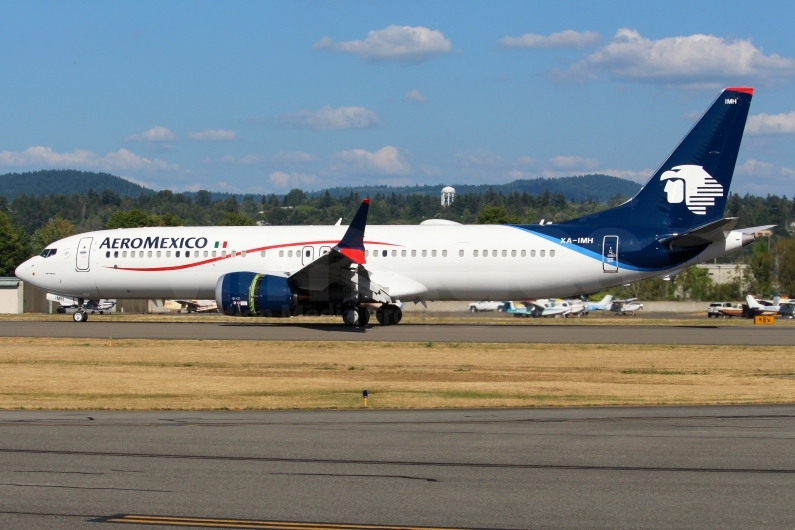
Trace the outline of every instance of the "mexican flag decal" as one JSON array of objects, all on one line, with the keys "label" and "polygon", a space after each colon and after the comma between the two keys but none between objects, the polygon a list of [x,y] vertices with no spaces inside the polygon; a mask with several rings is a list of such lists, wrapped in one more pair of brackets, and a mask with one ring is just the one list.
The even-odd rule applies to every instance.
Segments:
[{"label": "mexican flag decal", "polygon": [[223,242],[216,241],[214,245],[214,248],[219,248],[219,244],[222,243],[222,247],[220,248],[227,248],[227,241],[223,241]]}]

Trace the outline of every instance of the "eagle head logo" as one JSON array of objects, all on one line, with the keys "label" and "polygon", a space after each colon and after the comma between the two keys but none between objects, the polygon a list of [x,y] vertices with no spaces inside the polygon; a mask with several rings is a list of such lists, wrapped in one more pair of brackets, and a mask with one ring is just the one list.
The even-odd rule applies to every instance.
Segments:
[{"label": "eagle head logo", "polygon": [[707,173],[702,166],[692,165],[680,165],[662,173],[660,181],[668,181],[663,189],[667,195],[667,199],[670,204],[678,204],[684,202],[690,211],[697,215],[706,215],[706,206],[715,206],[715,197],[723,197],[723,186]]}]

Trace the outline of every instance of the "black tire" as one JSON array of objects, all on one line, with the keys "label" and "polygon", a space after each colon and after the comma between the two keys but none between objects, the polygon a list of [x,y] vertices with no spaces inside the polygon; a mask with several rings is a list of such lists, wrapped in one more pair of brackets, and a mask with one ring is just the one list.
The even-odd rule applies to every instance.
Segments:
[{"label": "black tire", "polygon": [[73,321],[78,322],[84,322],[88,320],[88,315],[86,312],[82,311],[76,311],[73,315]]},{"label": "black tire", "polygon": [[367,325],[369,321],[370,317],[369,309],[366,307],[358,307],[357,310],[359,318],[358,321],[358,326],[363,327]]},{"label": "black tire", "polygon": [[350,327],[356,327],[359,322],[359,316],[358,311],[354,308],[347,308],[342,312],[342,316],[344,324]]},{"label": "black tire", "polygon": [[377,309],[375,314],[376,316],[376,320],[377,320],[379,324],[384,325],[385,323],[385,312],[384,307],[386,306],[382,306]]},{"label": "black tire", "polygon": [[391,324],[398,325],[402,319],[402,311],[399,307],[395,306],[393,306],[393,310],[391,312]]},{"label": "black tire", "polygon": [[478,312],[478,309],[476,307],[472,306],[471,308],[470,306],[470,312],[474,313]]}]

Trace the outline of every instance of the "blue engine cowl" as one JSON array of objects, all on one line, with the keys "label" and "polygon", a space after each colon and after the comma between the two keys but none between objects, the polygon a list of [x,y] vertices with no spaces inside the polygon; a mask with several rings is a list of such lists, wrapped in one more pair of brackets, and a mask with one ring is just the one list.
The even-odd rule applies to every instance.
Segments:
[{"label": "blue engine cowl", "polygon": [[292,315],[296,304],[296,295],[292,292],[287,278],[278,276],[248,272],[236,272],[223,275],[216,284],[216,301],[218,309],[222,314],[241,316],[265,316],[284,317]]}]

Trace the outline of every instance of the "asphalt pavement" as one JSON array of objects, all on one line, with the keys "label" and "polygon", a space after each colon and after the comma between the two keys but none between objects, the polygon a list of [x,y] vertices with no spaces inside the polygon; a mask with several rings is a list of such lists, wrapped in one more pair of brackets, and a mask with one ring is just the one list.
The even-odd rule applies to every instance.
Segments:
[{"label": "asphalt pavement", "polygon": [[654,344],[753,345],[795,345],[795,326],[788,325],[752,327],[697,323],[690,325],[602,325],[568,324],[564,325],[488,324],[401,324],[394,326],[375,325],[364,328],[352,328],[339,324],[276,324],[242,320],[238,322],[137,322],[103,321],[98,318],[84,323],[68,321],[0,321],[0,336],[13,337],[168,339],[327,341],[332,340],[402,342],[493,342],[518,343]]},{"label": "asphalt pavement", "polygon": [[795,527],[795,406],[696,407],[417,411],[199,412],[105,412],[1,411],[0,419],[0,527],[49,529],[158,528],[150,525],[293,529],[298,528],[375,529],[379,526],[482,528],[790,528]]}]

